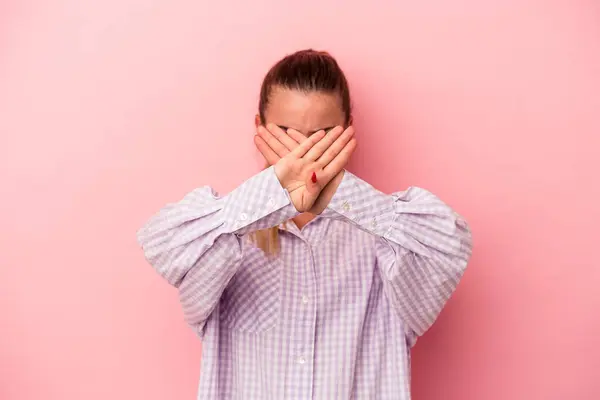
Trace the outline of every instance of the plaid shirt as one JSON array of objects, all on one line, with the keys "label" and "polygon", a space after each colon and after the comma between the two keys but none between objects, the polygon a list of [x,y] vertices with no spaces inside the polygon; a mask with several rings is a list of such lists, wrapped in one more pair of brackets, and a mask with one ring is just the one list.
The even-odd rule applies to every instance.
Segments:
[{"label": "plaid shirt", "polygon": [[[178,289],[186,320],[202,339],[203,349],[198,399],[302,399],[334,400],[339,399],[410,399],[410,347],[431,326],[459,282],[471,253],[471,236],[466,222],[428,191],[413,187],[387,196],[347,171],[328,208],[300,230],[293,224],[281,225],[298,214],[271,167],[251,178],[227,195],[220,198],[209,186],[194,190],[179,202],[165,207],[138,232],[138,239],[148,260],[167,281]],[[280,254],[269,258],[249,240],[248,234],[255,230],[279,226]]]}]

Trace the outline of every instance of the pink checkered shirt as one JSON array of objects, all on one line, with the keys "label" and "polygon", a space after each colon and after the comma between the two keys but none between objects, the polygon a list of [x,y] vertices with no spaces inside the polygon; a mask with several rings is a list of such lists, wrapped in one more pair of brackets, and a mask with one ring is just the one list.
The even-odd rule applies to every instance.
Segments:
[{"label": "pink checkered shirt", "polygon": [[[203,347],[198,399],[224,399],[263,400],[410,399],[410,347],[430,327],[457,286],[471,253],[471,236],[467,223],[429,191],[414,187],[387,196],[347,171],[329,206],[323,213],[300,230],[293,224],[281,225],[298,214],[271,167],[251,178],[227,195],[220,197],[208,186],[194,190],[177,203],[166,206],[138,232],[138,239],[148,260],[167,281],[178,289],[186,320],[202,339]],[[255,230],[279,226],[281,251],[277,257],[268,257],[249,240],[248,234]]]}]

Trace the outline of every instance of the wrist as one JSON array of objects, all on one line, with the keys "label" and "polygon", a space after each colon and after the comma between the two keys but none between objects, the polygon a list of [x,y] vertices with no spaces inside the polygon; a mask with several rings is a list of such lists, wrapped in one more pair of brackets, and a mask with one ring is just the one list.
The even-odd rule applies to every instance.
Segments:
[{"label": "wrist", "polygon": [[313,214],[318,215],[322,213],[327,207],[335,194],[344,177],[345,170],[341,170],[323,189],[320,194],[310,211]]},{"label": "wrist", "polygon": [[341,183],[343,179],[345,174],[345,170],[343,168],[332,180],[330,183],[331,185],[331,196],[332,198],[337,189]]}]

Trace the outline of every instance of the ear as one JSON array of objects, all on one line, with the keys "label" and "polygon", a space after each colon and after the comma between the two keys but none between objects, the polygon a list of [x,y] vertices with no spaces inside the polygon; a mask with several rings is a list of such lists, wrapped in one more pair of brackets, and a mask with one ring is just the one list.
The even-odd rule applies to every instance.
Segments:
[{"label": "ear", "polygon": [[255,125],[257,129],[262,123],[261,118],[259,114],[256,114],[255,117]]}]

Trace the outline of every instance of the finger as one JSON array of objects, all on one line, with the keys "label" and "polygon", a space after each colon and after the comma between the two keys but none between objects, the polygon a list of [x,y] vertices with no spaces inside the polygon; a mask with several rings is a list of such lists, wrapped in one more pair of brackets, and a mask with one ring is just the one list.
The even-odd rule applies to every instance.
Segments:
[{"label": "finger", "polygon": [[270,133],[286,147],[288,151],[290,151],[296,148],[299,142],[295,140],[282,129],[275,124],[268,124],[267,127]]},{"label": "finger", "polygon": [[326,149],[330,147],[333,143],[344,131],[343,127],[338,126],[329,131],[322,140],[321,140],[311,148],[303,158],[313,161],[318,159],[322,155]]},{"label": "finger", "polygon": [[280,158],[282,158],[287,155],[289,151],[270,131],[262,125],[258,127],[257,132],[258,134],[269,146]]},{"label": "finger", "polygon": [[328,181],[332,179],[336,175],[343,169],[345,168],[352,154],[356,148],[357,143],[355,138],[352,138],[340,152],[323,170],[323,178]]},{"label": "finger", "polygon": [[325,136],[325,131],[318,131],[310,136],[303,142],[298,145],[291,153],[294,157],[301,158],[315,145]]},{"label": "finger", "polygon": [[317,160],[317,162],[322,169],[329,164],[344,148],[354,135],[354,127],[349,127],[331,144]]},{"label": "finger", "polygon": [[280,157],[271,149],[267,143],[261,136],[255,135],[254,138],[254,142],[256,146],[261,153],[265,158],[269,165],[274,165],[279,161]]},{"label": "finger", "polygon": [[287,134],[298,144],[304,142],[308,138],[298,131],[290,128],[290,129],[287,130]]}]

